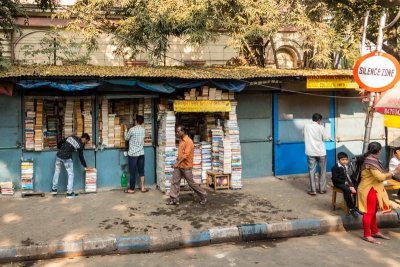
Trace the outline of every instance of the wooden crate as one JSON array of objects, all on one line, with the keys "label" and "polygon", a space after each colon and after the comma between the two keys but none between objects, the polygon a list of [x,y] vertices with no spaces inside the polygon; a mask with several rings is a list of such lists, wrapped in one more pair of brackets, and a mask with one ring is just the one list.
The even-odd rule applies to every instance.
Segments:
[{"label": "wooden crate", "polygon": [[[227,174],[211,171],[207,171],[207,185],[210,186],[214,187],[214,190],[225,189],[229,190],[230,186],[231,174]],[[227,179],[227,184],[225,185],[220,184],[218,181],[220,181],[223,179]]]}]

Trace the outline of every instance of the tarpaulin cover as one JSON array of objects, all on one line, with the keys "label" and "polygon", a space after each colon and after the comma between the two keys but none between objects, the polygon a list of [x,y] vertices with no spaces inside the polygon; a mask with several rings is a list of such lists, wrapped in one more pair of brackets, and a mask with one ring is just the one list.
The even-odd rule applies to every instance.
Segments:
[{"label": "tarpaulin cover", "polygon": [[24,89],[34,89],[42,87],[48,87],[59,90],[69,92],[76,91],[80,91],[92,89],[96,88],[101,85],[100,84],[99,82],[93,81],[76,82],[68,81],[52,81],[32,80],[23,80],[17,83],[17,84]]},{"label": "tarpaulin cover", "polygon": [[245,87],[247,83],[244,81],[220,80],[180,80],[180,79],[167,82],[163,83],[150,83],[139,81],[135,79],[130,79],[128,80],[106,80],[106,82],[113,84],[127,86],[138,86],[144,89],[156,92],[163,93],[172,93],[178,90],[194,88],[200,87],[206,85],[217,87],[217,88],[235,92],[241,92]]},{"label": "tarpaulin cover", "polygon": [[112,80],[106,80],[105,82],[116,85],[128,86],[133,87],[133,86],[137,86],[143,89],[155,92],[162,93],[173,93],[176,89],[172,87],[165,83],[152,83],[144,82],[137,80],[133,79],[125,80],[114,79]]},{"label": "tarpaulin cover", "polygon": [[[102,81],[110,84],[126,86],[132,87],[137,86],[143,89],[159,93],[167,93],[167,94],[175,92],[176,90],[180,90],[200,87],[204,85],[207,85],[234,92],[240,92],[246,87],[246,82],[242,81],[222,80],[181,80],[179,79],[163,83],[155,83],[145,82],[134,79],[112,79]],[[23,80],[17,83],[17,84],[24,89],[34,89],[44,87],[48,87],[68,92],[87,90],[96,88],[102,84],[100,82],[96,81],[73,82],[68,80],[64,81],[53,81],[31,80]]]}]

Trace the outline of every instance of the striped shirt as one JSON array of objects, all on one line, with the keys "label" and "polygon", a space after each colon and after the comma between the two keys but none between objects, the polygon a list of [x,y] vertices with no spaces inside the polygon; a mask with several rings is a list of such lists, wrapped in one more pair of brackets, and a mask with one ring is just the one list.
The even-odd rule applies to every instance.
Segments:
[{"label": "striped shirt", "polygon": [[133,157],[134,156],[139,156],[144,155],[144,150],[143,146],[144,146],[145,131],[144,127],[140,125],[137,125],[129,129],[129,131],[125,132],[125,140],[129,142],[129,146],[128,155]]}]

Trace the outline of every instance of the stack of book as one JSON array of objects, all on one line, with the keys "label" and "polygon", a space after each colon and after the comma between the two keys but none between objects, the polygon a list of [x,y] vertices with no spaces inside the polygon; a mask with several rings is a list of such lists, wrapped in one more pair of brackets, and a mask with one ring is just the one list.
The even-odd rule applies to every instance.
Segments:
[{"label": "stack of book", "polygon": [[232,109],[229,114],[229,120],[226,121],[225,124],[226,135],[228,136],[231,143],[232,165],[231,182],[230,184],[232,189],[238,189],[242,188],[242,168],[241,149],[239,133],[239,128],[237,120],[237,116],[236,112],[237,102],[231,102]]},{"label": "stack of book", "polygon": [[91,100],[87,99],[85,99],[83,103],[83,113],[82,113],[84,120],[83,118],[84,126],[84,132],[90,135],[91,140],[86,144],[86,148],[91,148],[92,146],[92,139],[93,135],[92,130],[93,126],[92,111],[92,107]]},{"label": "stack of book", "polygon": [[212,134],[212,170],[215,171],[219,172],[220,170],[219,151],[219,144],[222,139],[223,139],[224,135],[222,128],[223,127],[215,127],[215,128],[211,130]]},{"label": "stack of book", "polygon": [[22,161],[21,164],[21,189],[25,192],[33,192],[33,161]]},{"label": "stack of book", "polygon": [[108,135],[109,131],[108,116],[108,101],[107,99],[103,99],[102,101],[101,108],[101,121],[101,142],[103,145],[108,146]]},{"label": "stack of book", "polygon": [[35,151],[41,151],[43,148],[43,100],[37,100],[36,103],[36,114],[35,131],[34,135],[35,147]]},{"label": "stack of book", "polygon": [[206,183],[207,175],[207,171],[211,171],[212,169],[212,161],[211,144],[207,142],[201,142],[202,156],[202,183]]},{"label": "stack of book", "polygon": [[172,165],[176,163],[177,151],[175,140],[175,125],[176,119],[173,111],[168,111],[165,109],[160,110],[160,118],[159,123],[158,136],[157,159],[157,178],[158,188],[163,192],[169,191],[170,189],[173,171]]},{"label": "stack of book", "polygon": [[115,132],[114,128],[115,124],[115,120],[116,114],[108,114],[108,147],[114,147],[115,145]]},{"label": "stack of book", "polygon": [[83,122],[82,115],[81,102],[80,100],[76,100],[75,103],[75,126],[76,130],[75,134],[79,137],[82,136],[83,132]]},{"label": "stack of book", "polygon": [[199,100],[208,100],[209,96],[209,88],[208,86],[204,86],[202,87],[201,87],[199,96],[198,97]]},{"label": "stack of book", "polygon": [[0,182],[0,187],[2,196],[3,195],[12,195],[14,194],[13,183],[11,182]]},{"label": "stack of book", "polygon": [[144,101],[143,113],[144,119],[145,136],[145,140],[144,141],[145,145],[151,145],[152,143],[152,100],[149,98],[145,98]]},{"label": "stack of book", "polygon": [[96,192],[97,190],[96,181],[97,183],[97,170],[95,169],[85,170],[85,192]]},{"label": "stack of book", "polygon": [[34,110],[34,100],[29,100],[25,102],[25,149],[30,150],[34,150],[35,146],[34,137],[35,117],[36,116]]},{"label": "stack of book", "polygon": [[209,88],[209,100],[216,100],[216,93],[217,89],[215,88]]},{"label": "stack of book", "polygon": [[74,134],[74,101],[72,100],[67,100],[66,103],[64,117],[64,138],[66,138]]},{"label": "stack of book", "polygon": [[215,119],[213,115],[211,114],[207,114],[206,117],[206,123],[204,136],[203,136],[202,140],[204,140],[210,143],[212,142],[212,134],[211,130],[215,127]]},{"label": "stack of book", "polygon": [[121,141],[121,127],[119,117],[116,116],[114,122],[114,147],[120,147]]},{"label": "stack of book", "polygon": [[199,143],[195,143],[194,145],[194,149],[193,168],[193,178],[196,183],[201,184],[202,184],[202,151],[201,144]]},{"label": "stack of book", "polygon": [[222,100],[222,90],[216,90],[215,96],[215,100]]},{"label": "stack of book", "polygon": [[228,138],[224,138],[224,139],[220,141],[219,146],[219,162],[220,166],[219,171],[225,174],[230,174],[232,170],[231,166],[232,162],[231,147],[230,141]]}]

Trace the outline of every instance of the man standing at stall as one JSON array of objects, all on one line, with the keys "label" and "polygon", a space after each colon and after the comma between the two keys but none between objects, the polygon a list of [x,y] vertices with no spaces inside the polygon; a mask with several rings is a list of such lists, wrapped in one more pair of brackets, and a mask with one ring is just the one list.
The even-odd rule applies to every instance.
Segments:
[{"label": "man standing at stall", "polygon": [[130,176],[129,188],[124,191],[130,194],[135,193],[136,175],[136,171],[138,171],[141,182],[141,192],[144,193],[148,192],[150,190],[145,188],[145,182],[144,169],[145,165],[144,146],[145,130],[143,126],[144,120],[144,116],[136,115],[136,125],[127,131],[125,127],[125,140],[129,142],[128,161]]},{"label": "man standing at stall", "polygon": [[305,125],[304,129],[305,149],[305,154],[307,155],[307,159],[309,172],[310,186],[310,190],[308,193],[313,196],[317,195],[316,191],[315,178],[316,173],[317,163],[319,164],[320,173],[319,188],[319,193],[324,194],[327,192],[326,171],[326,165],[327,161],[326,154],[326,150],[324,140],[327,140],[328,138],[325,134],[325,129],[322,123],[322,115],[318,113],[314,113],[312,116],[312,123]]},{"label": "man standing at stall", "polygon": [[59,176],[61,169],[61,165],[64,165],[68,175],[67,193],[66,198],[73,198],[76,196],[73,191],[74,171],[72,157],[72,153],[77,150],[81,164],[82,164],[87,171],[92,168],[87,166],[85,159],[83,155],[83,151],[86,144],[90,141],[90,137],[87,133],[83,133],[81,137],[75,136],[70,136],[63,141],[60,145],[59,150],[56,155],[55,172],[54,171],[52,190],[52,194],[57,194],[57,191]]},{"label": "man standing at stall", "polygon": [[178,139],[180,139],[178,151],[177,163],[173,165],[174,170],[172,179],[171,184],[170,194],[170,198],[167,202],[167,205],[179,205],[179,201],[180,183],[182,176],[187,182],[190,187],[200,198],[200,204],[205,205],[207,201],[207,195],[206,191],[194,182],[192,170],[193,166],[194,148],[193,142],[187,134],[187,129],[183,126],[178,126],[176,129],[176,135]]}]

